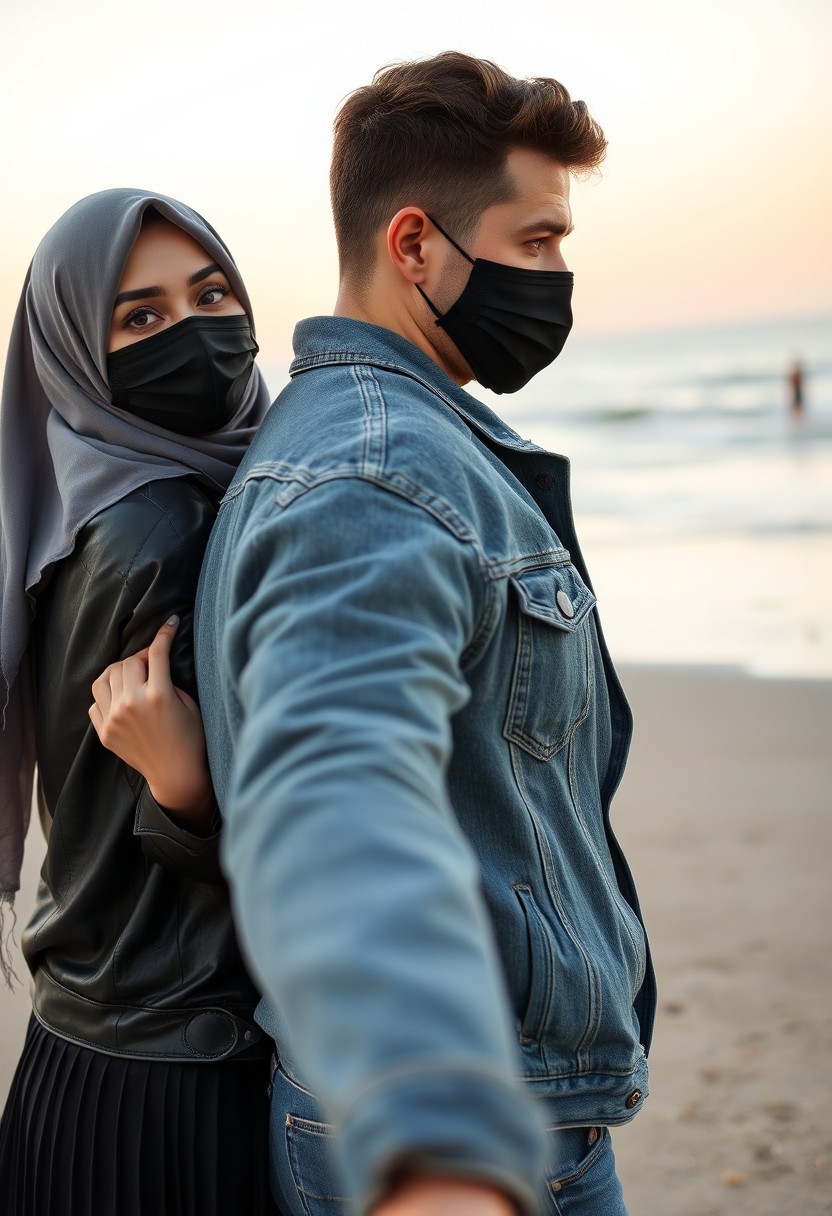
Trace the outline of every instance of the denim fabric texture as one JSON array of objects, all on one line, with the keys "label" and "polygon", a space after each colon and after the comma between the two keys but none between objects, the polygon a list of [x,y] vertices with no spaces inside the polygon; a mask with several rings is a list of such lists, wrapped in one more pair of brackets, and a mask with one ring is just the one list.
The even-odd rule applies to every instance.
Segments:
[{"label": "denim fabric texture", "polygon": [[[274,1060],[272,1074],[270,1116],[271,1169],[272,1192],[284,1216],[350,1216],[357,1211],[349,1196],[346,1172],[339,1159],[339,1144],[335,1131],[316,1098],[293,1080]],[[621,1185],[617,1175],[609,1130],[603,1127],[548,1131],[547,1152],[539,1198],[539,1216],[627,1216]]]},{"label": "denim fabric texture", "polygon": [[221,859],[230,879],[241,941],[266,997],[257,1012],[293,1082],[319,1097],[339,1131],[346,1190],[365,1206],[400,1162],[494,1179],[531,1211],[538,1207],[543,1141],[540,1127],[585,1128],[627,1122],[648,1094],[646,1061],[655,1007],[655,986],[633,881],[610,824],[609,807],[624,767],[631,734],[631,715],[607,653],[571,515],[568,461],[520,438],[412,344],[384,329],[341,318],[314,318],[297,326],[292,381],[273,406],[223,501],[205,559],[197,607],[198,681],[216,791],[225,819]]},{"label": "denim fabric texture", "polygon": [[548,1135],[547,1158],[540,1204],[540,1216],[628,1216],[621,1184],[616,1172],[614,1155],[609,1130],[603,1126],[579,1129],[551,1130]]},{"label": "denim fabric texture", "polygon": [[270,1115],[271,1175],[272,1192],[282,1211],[288,1216],[346,1216],[355,1210],[350,1201],[344,1171],[338,1159],[333,1126],[327,1121],[318,1101],[308,1092],[290,1078],[281,1067],[275,1067],[272,1075]]}]

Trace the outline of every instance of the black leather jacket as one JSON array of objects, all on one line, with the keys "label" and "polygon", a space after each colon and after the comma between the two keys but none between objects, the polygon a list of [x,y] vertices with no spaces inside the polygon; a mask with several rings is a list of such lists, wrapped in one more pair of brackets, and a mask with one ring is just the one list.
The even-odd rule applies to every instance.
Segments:
[{"label": "black leather jacket", "polygon": [[251,1017],[258,997],[238,955],[226,888],[218,864],[218,832],[198,837],[172,820],[153,799],[140,775],[102,747],[88,719],[92,682],[106,666],[145,647],[171,612],[182,618],[171,657],[174,682],[194,696],[192,614],[200,563],[216,509],[189,478],[157,481],[133,492],[92,519],[80,532],[73,553],[58,564],[36,602],[34,632],[40,813],[48,843],[36,909],[23,937],[23,952],[34,977],[34,1010],[41,1023],[59,1036],[109,1053],[140,1058],[203,1060],[266,1052],[269,1044]]}]

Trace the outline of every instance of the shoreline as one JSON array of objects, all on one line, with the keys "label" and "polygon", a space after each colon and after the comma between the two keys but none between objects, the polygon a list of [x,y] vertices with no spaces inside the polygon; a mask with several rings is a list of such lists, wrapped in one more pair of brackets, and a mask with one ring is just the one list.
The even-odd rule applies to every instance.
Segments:
[{"label": "shoreline", "polygon": [[[832,680],[751,674],[738,666],[623,663],[618,668],[637,723],[630,760],[613,807],[613,825],[634,871],[652,944],[659,984],[659,1009],[651,1061],[651,1096],[638,1118],[614,1133],[615,1150],[630,1212],[640,1216],[775,1216],[787,1211],[816,1216],[832,1212],[832,959],[829,943],[832,903],[827,860],[832,853],[832,745]],[[16,993],[0,992],[0,1102],[4,1099],[29,1019],[28,988],[24,982]],[[39,824],[33,823],[27,845],[24,885],[18,899],[18,926],[26,922],[40,862]],[[19,951],[14,951],[14,968],[25,978]]]},{"label": "shoreline", "polygon": [[[648,666],[657,670],[696,671],[740,670],[761,679],[821,681],[832,679],[832,566],[829,561],[830,541],[826,535],[756,535],[726,532],[714,535],[697,532],[663,535],[612,524],[608,518],[586,517],[580,522],[586,537],[583,544],[598,601],[598,610],[611,651],[620,670]],[[675,658],[683,648],[685,660]]]}]

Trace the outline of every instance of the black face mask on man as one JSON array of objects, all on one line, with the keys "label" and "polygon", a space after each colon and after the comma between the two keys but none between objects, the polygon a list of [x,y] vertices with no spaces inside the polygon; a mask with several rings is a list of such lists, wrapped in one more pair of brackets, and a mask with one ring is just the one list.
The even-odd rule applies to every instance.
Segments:
[{"label": "black face mask on man", "polygon": [[441,314],[417,283],[417,288],[436,317],[436,324],[446,332],[467,362],[479,383],[497,393],[512,393],[523,387],[561,352],[572,326],[571,300],[573,284],[573,272],[533,270],[470,257],[431,216],[427,216],[439,231],[473,265],[468,281],[460,296],[446,313]]},{"label": "black face mask on man", "polygon": [[116,351],[108,356],[107,367],[113,405],[139,418],[176,433],[193,436],[211,433],[225,425],[236,412],[242,401],[258,348],[246,314],[224,317],[192,316],[159,333]]}]

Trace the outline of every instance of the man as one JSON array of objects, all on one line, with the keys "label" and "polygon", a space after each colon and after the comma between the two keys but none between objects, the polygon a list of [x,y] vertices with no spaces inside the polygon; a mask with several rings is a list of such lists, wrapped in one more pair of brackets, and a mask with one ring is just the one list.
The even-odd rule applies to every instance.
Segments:
[{"label": "man", "polygon": [[[473,378],[498,392],[516,390],[557,355],[569,331],[571,283],[561,248],[571,228],[569,173],[599,164],[606,141],[586,109],[553,80],[516,81],[489,62],[448,53],[385,70],[346,101],[337,119],[331,181],[342,278],[334,317],[305,320],[296,328],[293,379],[274,405],[222,506],[204,568],[197,623],[200,688],[217,794],[227,821],[225,851],[242,941],[266,995],[258,1016],[278,1044],[272,1103],[272,1162],[278,1197],[290,1213],[371,1211],[380,1216],[504,1216],[515,1211],[625,1212],[606,1128],[629,1120],[643,1104],[655,991],[632,879],[609,825],[608,810],[630,743],[630,715],[604,646],[568,503],[568,462],[521,439],[461,386]],[[539,1113],[546,1128],[546,1173],[541,1170]]]}]

